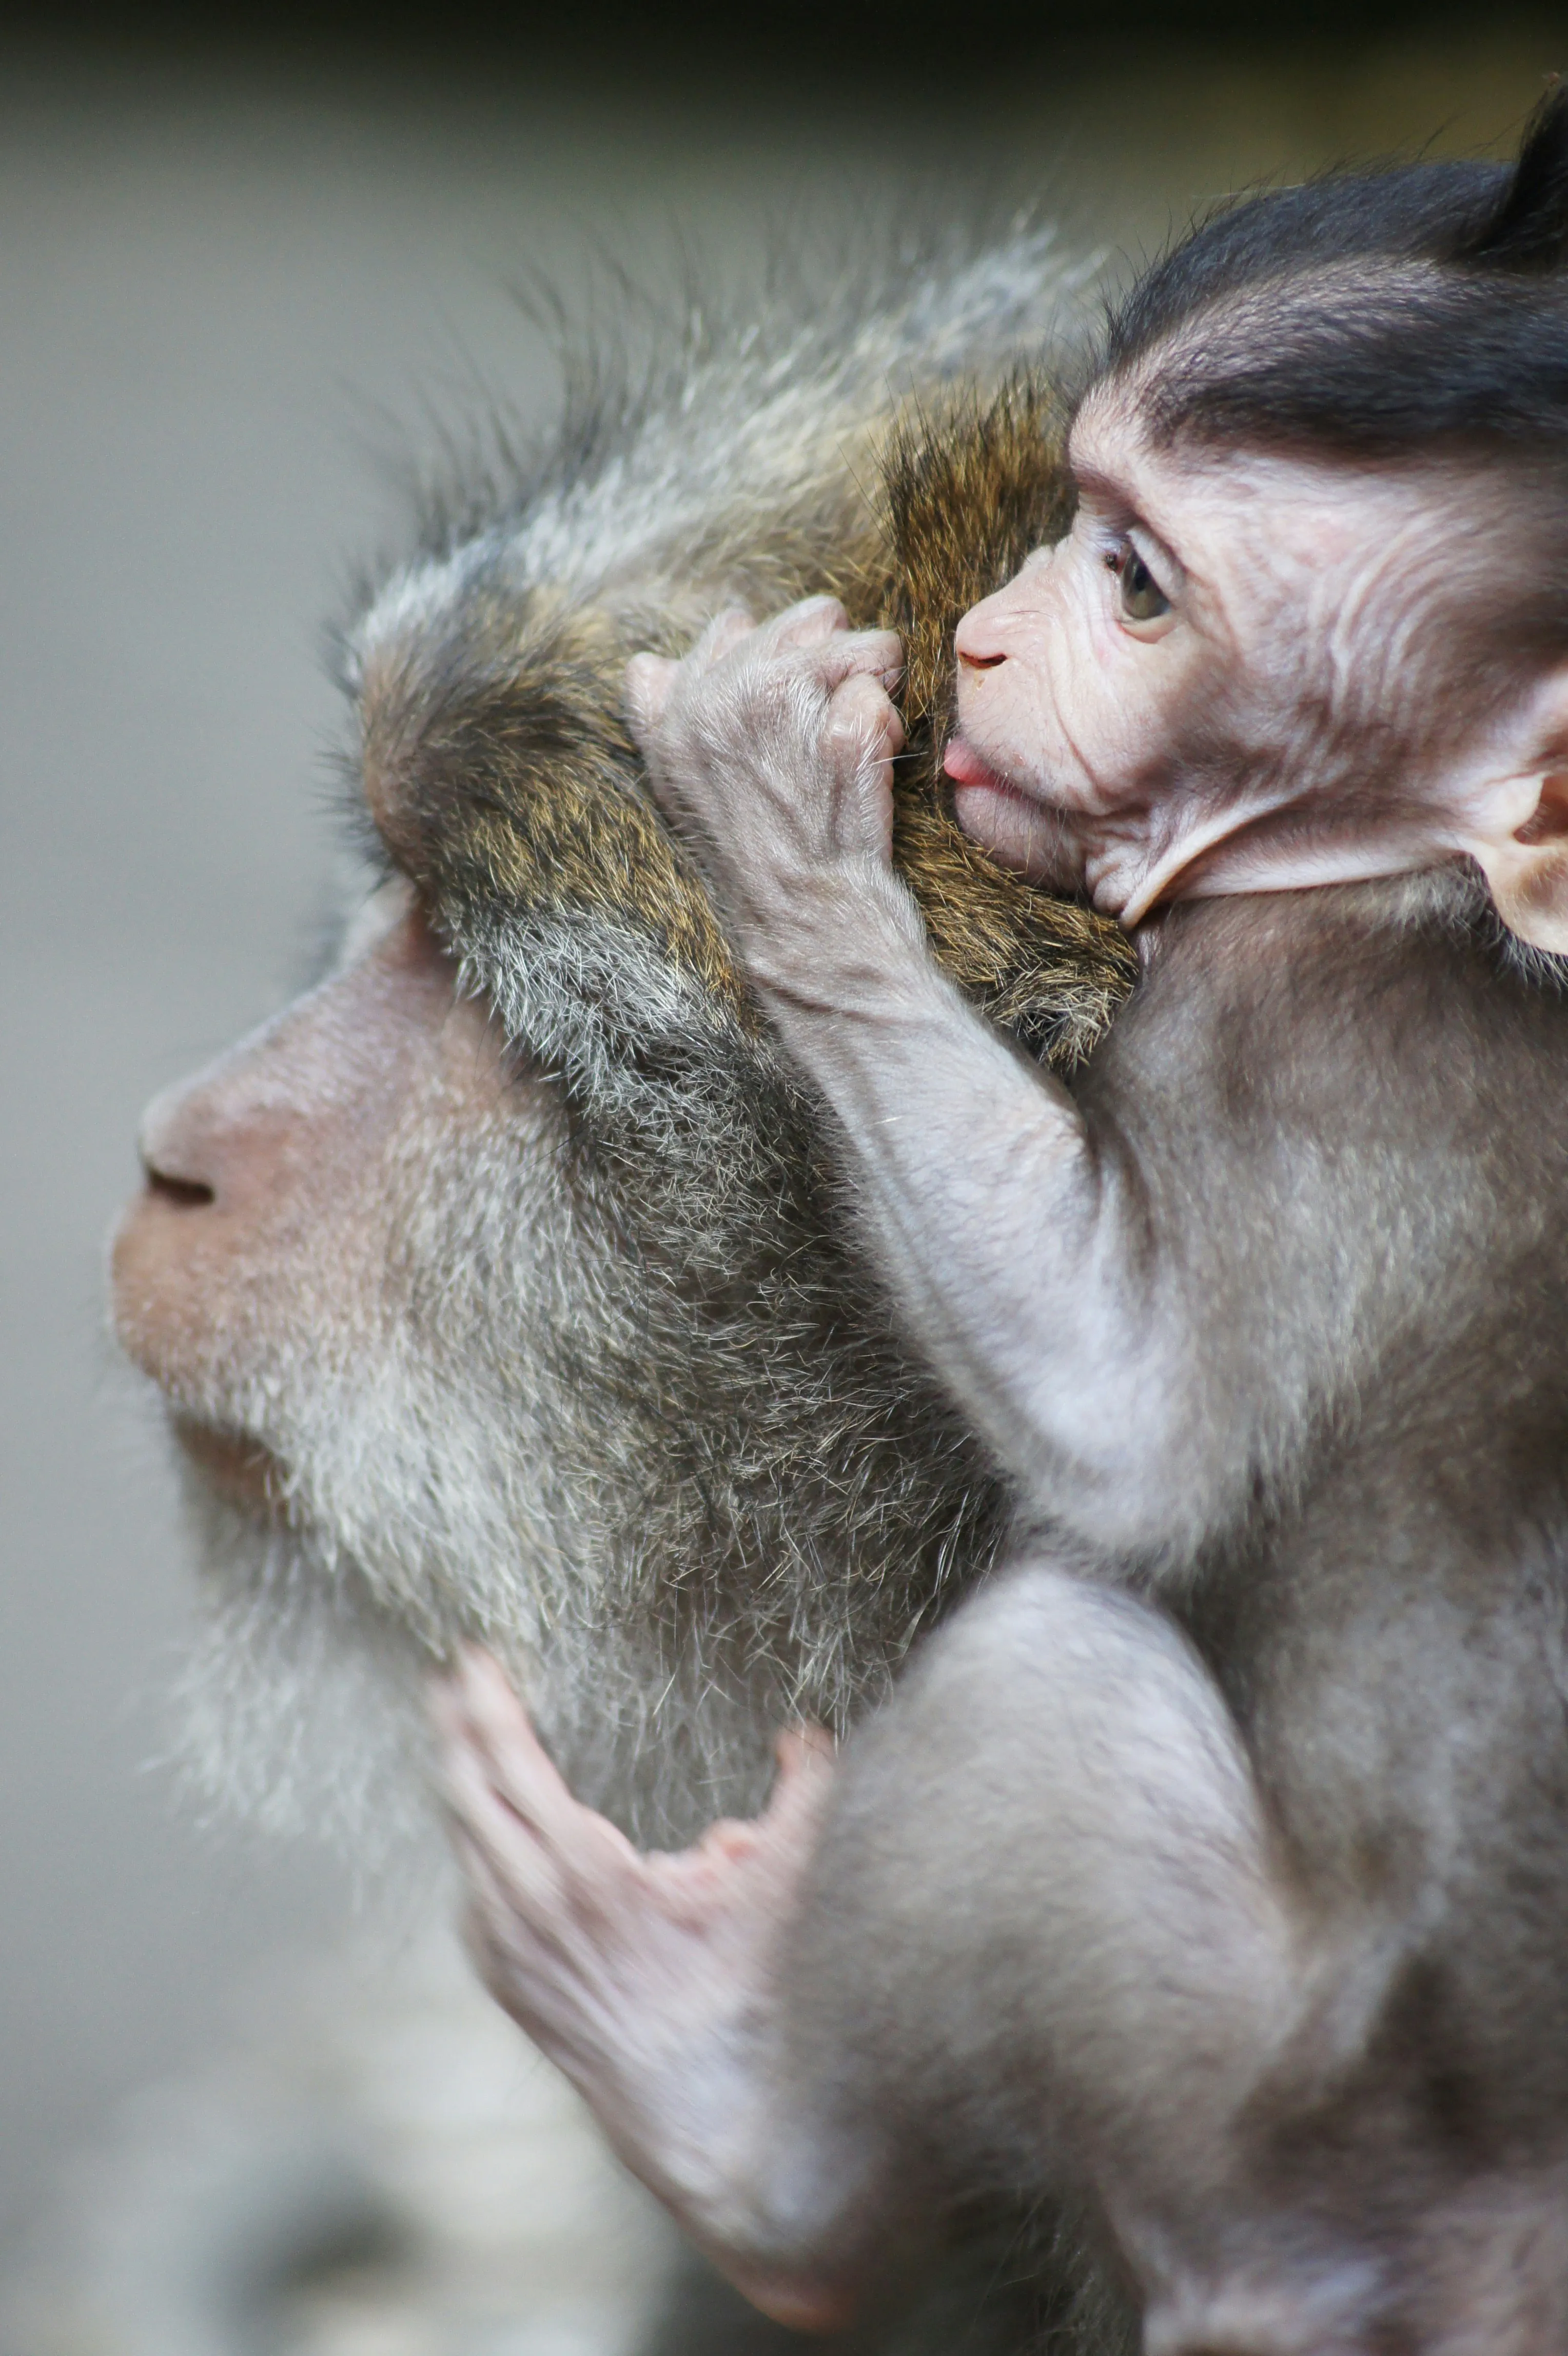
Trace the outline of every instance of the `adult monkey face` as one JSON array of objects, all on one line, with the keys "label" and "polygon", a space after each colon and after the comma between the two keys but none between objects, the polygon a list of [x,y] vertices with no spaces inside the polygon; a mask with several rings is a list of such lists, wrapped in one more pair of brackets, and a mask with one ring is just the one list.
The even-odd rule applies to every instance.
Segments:
[{"label": "adult monkey face", "polygon": [[420,1655],[441,1648],[454,1622],[516,1620],[518,1555],[545,1543],[532,1460],[542,1444],[535,1397],[517,1382],[506,1345],[513,1319],[539,1319],[542,1267],[517,1248],[532,1237],[540,1262],[566,1248],[551,1227],[549,1197],[561,1116],[546,1085],[504,1049],[484,1004],[456,989],[456,968],[401,881],[381,887],[353,926],[336,970],[271,1024],[148,1108],[141,1138],[147,1183],[123,1221],[113,1249],[114,1309],[124,1345],[162,1388],[179,1444],[188,1514],[210,1580],[205,1644],[191,1676],[192,1746],[208,1778],[278,1820],[337,1793],[350,1836],[371,1850],[405,1834],[414,1804],[405,1749]]},{"label": "adult monkey face", "polygon": [[887,377],[917,355],[997,379],[1015,335],[1036,341],[1057,280],[1044,250],[1026,247],[855,316],[787,327],[790,361],[746,337],[675,371],[642,411],[611,416],[389,584],[349,641],[365,795],[387,876],[320,987],[146,1119],[147,1182],[115,1245],[116,1313],[126,1345],[168,1401],[202,1561],[209,1632],[189,1682],[202,1772],[268,1815],[315,1815],[335,1789],[360,1852],[420,1812],[421,1691],[430,1664],[478,1635],[512,1665],[576,1788],[647,1838],[669,1839],[761,1795],[775,1729],[798,1710],[839,1724],[884,1687],[910,1636],[993,1557],[1007,1500],[986,1460],[899,1342],[877,1285],[842,1231],[812,1110],[758,1024],[703,893],[647,802],[618,701],[626,656],[650,637],[680,645],[706,610],[823,589],[900,621],[915,652],[901,852],[949,964],[976,997],[1047,1054],[1081,1053],[1127,984],[1127,953],[1108,926],[1020,886],[976,856],[935,798],[950,618],[1049,530],[1061,482],[1043,389],[922,395],[931,434],[905,441],[888,415]]},{"label": "adult monkey face", "polygon": [[501,1116],[517,1121],[530,1095],[527,1075],[507,1070],[484,1008],[455,991],[455,962],[432,936],[405,886],[389,883],[365,908],[337,971],[275,1022],[148,1108],[139,1141],[148,1182],[116,1237],[113,1270],[121,1335],[139,1364],[161,1384],[190,1448],[225,1494],[269,1512],[283,1506],[285,1469],[260,1446],[221,1437],[234,1407],[234,1339],[243,1333],[256,1380],[269,1361],[280,1366],[318,1303],[332,1297],[357,1305],[353,1325],[315,1329],[325,1349],[371,1350],[392,1302],[386,1277],[412,1208],[396,1183],[422,1133],[466,1132],[477,1139]]}]

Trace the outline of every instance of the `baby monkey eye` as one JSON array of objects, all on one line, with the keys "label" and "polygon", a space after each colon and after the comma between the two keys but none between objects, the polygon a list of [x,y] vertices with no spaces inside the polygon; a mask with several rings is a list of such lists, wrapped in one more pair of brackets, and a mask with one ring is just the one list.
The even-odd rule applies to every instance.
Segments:
[{"label": "baby monkey eye", "polygon": [[1128,543],[1107,557],[1108,566],[1120,576],[1122,614],[1131,621],[1148,621],[1160,617],[1170,610],[1170,601],[1135,549]]}]

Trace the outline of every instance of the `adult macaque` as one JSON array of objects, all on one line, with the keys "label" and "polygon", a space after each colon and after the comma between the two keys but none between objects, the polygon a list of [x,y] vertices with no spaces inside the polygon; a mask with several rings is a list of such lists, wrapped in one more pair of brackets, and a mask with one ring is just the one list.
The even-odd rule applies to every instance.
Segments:
[{"label": "adult macaque", "polygon": [[620,2149],[760,2304],[796,2321],[833,2321],[978,2185],[1080,2190],[1137,2288],[1149,2350],[1531,2351],[1568,2346],[1568,1016],[1551,951],[1568,948],[1568,99],[1553,94],[1510,167],[1433,166],[1269,194],[1216,218],[1146,274],[1120,312],[1071,426],[1072,530],[962,621],[950,776],[971,836],[1031,881],[1072,885],[1134,932],[1144,972],[1129,1009],[1067,1084],[1029,1065],[979,1019],[929,956],[918,908],[887,861],[898,645],[819,602],[762,629],[721,619],[682,664],[639,659],[628,692],[652,775],[698,846],[760,1002],[833,1113],[865,1229],[927,1359],[1014,1478],[1032,1536],[998,1580],[940,1630],[836,1770],[799,1746],[768,1814],[674,1858],[644,1858],[568,1795],[497,1673],[472,1660],[446,1699],[450,1775],[491,1985],[588,2093]]},{"label": "adult macaque", "polygon": [[[641,1839],[689,1839],[717,1808],[754,1808],[767,1791],[776,1728],[801,1715],[841,1728],[884,1694],[908,1643],[995,1562],[1011,1507],[996,1467],[899,1335],[886,1292],[845,1223],[814,1106],[761,1024],[701,886],[650,803],[621,704],[626,661],[650,636],[673,649],[737,595],[759,606],[832,588],[860,619],[894,618],[910,648],[908,724],[929,755],[899,787],[899,853],[950,971],[1032,1051],[1071,1063],[1128,990],[1133,959],[1113,924],[1003,873],[956,829],[936,798],[953,620],[1066,519],[1049,384],[1012,372],[1049,343],[1063,279],[1048,243],[1027,239],[800,316],[779,312],[682,346],[643,394],[576,415],[533,470],[431,520],[426,552],[378,593],[346,643],[379,877],[320,987],[146,1116],[146,1183],[115,1244],[116,1322],[170,1408],[203,1569],[209,1627],[190,1675],[191,1748],[204,1779],[268,1816],[318,1822],[333,1795],[358,1858],[426,1815],[424,1678],[466,1638],[484,1640],[520,1682],[573,1785]],[[1125,2305],[1004,2217],[1003,2237],[874,2347],[1003,2355],[1079,2317],[1081,2346],[1117,2346]],[[671,2350],[779,2344],[738,2303],[719,2319],[668,2319]],[[898,431],[894,390],[918,391],[921,433]]]}]

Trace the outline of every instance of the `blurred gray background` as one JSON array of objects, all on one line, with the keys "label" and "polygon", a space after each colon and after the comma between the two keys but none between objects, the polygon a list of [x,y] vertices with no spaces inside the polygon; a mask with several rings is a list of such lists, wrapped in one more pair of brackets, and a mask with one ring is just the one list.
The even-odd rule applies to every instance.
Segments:
[{"label": "blurred gray background", "polygon": [[63,2160],[102,2137],[125,2096],[222,2046],[240,1990],[284,1974],[338,1938],[348,1901],[328,1861],[202,1831],[159,1768],[159,1697],[179,1641],[184,1583],[157,1433],[103,1336],[100,1256],[115,1205],[134,1183],[135,1116],[147,1095],[272,1009],[304,961],[331,841],[327,779],[337,722],[319,637],[359,560],[397,543],[401,518],[384,453],[429,445],[432,416],[462,421],[492,384],[535,414],[554,398],[549,349],[508,292],[526,268],[577,285],[596,242],[654,272],[677,230],[740,262],[804,209],[858,212],[903,184],[1047,198],[1092,241],[1140,251],[1222,188],[1394,147],[1500,152],[1568,44],[1545,23],[1472,12],[1467,27],[1377,30],[1372,11],[1272,51],[1210,12],[1186,46],[1172,11],[1107,54],[1076,19],[1058,47],[1041,14],[1015,58],[1001,18],[979,54],[971,11],[909,19],[918,56],[888,59],[886,28],[808,33],[786,59],[752,53],[728,80],[711,40],[663,59],[606,40],[541,58],[477,40],[267,37],[221,49],[171,27],[118,50],[87,23],[69,43],[0,29],[0,2254],[50,2210]]}]

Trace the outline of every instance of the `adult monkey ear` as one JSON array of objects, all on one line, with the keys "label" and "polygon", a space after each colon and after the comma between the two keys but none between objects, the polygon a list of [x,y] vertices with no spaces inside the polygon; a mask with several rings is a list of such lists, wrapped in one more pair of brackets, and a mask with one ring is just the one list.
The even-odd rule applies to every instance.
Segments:
[{"label": "adult monkey ear", "polygon": [[1536,750],[1527,769],[1490,781],[1477,799],[1474,827],[1462,842],[1483,870],[1499,918],[1517,937],[1531,946],[1558,954],[1568,954],[1568,670],[1566,667],[1547,680],[1531,712],[1531,734]]}]

